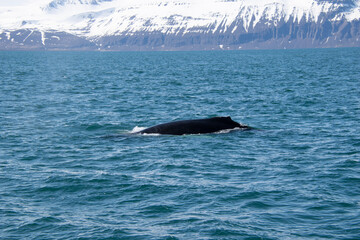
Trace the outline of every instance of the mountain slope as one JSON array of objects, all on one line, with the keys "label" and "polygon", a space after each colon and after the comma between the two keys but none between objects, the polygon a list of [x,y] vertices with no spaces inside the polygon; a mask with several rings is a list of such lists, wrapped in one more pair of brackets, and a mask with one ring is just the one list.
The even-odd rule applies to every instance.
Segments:
[{"label": "mountain slope", "polygon": [[29,5],[20,6],[9,8],[0,7],[0,49],[103,49],[128,50],[211,49],[270,48],[329,47],[360,46],[360,0],[310,0],[296,1],[274,0],[139,0],[135,2],[130,0],[35,0]]}]

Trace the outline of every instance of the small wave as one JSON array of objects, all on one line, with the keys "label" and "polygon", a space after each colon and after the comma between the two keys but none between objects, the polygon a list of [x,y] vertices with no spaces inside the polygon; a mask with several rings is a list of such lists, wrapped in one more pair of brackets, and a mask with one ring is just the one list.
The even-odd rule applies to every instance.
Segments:
[{"label": "small wave", "polygon": [[83,125],[87,131],[93,131],[103,128],[103,125],[101,125],[97,123],[93,124],[87,125]]},{"label": "small wave", "polygon": [[[129,132],[132,134],[141,133],[139,132],[143,130],[147,128],[145,127],[140,127],[136,126]],[[156,133],[143,133],[140,135],[149,136],[159,136],[162,134]]]},{"label": "small wave", "polygon": [[129,132],[132,133],[137,133],[147,128],[145,127],[140,127],[136,126]]},{"label": "small wave", "polygon": [[[224,129],[216,132],[208,133],[205,134],[224,134],[229,133],[233,131],[243,130],[245,129],[239,128],[235,128],[231,129]],[[141,127],[135,126],[130,132],[131,134],[138,133],[143,130],[147,128],[145,127]],[[152,133],[144,133],[141,135],[154,136],[166,135],[168,134]],[[182,134],[185,135],[204,135],[204,133],[189,133],[187,134]]]},{"label": "small wave", "polygon": [[[148,136],[156,136],[165,135],[167,134],[153,133],[141,133],[141,135]],[[168,136],[170,136],[169,134]]]},{"label": "small wave", "polygon": [[242,130],[241,128],[234,128],[230,129],[224,129],[213,133],[217,134],[220,134],[229,133],[233,131]]}]

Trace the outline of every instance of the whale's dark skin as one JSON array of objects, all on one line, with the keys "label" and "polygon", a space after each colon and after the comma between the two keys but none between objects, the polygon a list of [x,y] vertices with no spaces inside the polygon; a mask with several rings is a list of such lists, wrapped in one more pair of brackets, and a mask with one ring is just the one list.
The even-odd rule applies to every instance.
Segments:
[{"label": "whale's dark skin", "polygon": [[138,133],[143,134],[162,134],[173,135],[196,134],[200,134],[213,133],[218,132],[222,130],[241,129],[246,130],[251,128],[245,125],[242,125],[234,121],[229,117],[212,117],[214,118],[191,120],[185,120],[166,123],[157,125],[143,130]]}]

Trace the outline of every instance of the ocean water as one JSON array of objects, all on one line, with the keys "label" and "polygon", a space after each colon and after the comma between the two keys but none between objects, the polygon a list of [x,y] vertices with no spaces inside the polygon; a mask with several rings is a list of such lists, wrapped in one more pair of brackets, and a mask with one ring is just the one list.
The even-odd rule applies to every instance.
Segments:
[{"label": "ocean water", "polygon": [[[360,48],[345,49],[197,52],[0,52],[0,239],[226,239],[360,239]],[[129,134],[135,130],[174,120],[205,118],[214,116],[231,116],[233,120],[252,126],[256,130],[200,135],[168,136],[145,136]]]}]

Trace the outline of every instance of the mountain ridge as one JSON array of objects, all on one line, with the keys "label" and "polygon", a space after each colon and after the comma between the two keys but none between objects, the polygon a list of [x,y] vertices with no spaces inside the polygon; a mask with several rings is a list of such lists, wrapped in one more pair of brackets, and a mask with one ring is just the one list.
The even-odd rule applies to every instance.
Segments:
[{"label": "mountain ridge", "polygon": [[130,0],[119,1],[115,0],[37,0],[30,6],[19,6],[11,8],[0,8],[0,49],[7,50],[15,49],[76,50],[205,50],[228,49],[285,48],[328,47],[360,47],[360,0],[308,0],[291,2],[283,0],[241,0],[140,0],[133,4]]}]

